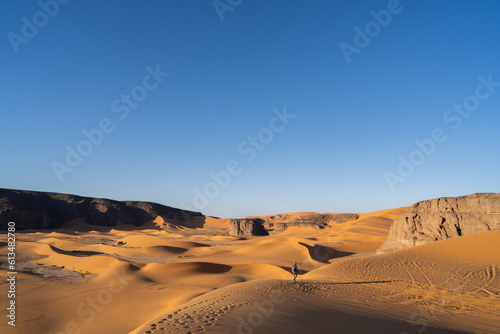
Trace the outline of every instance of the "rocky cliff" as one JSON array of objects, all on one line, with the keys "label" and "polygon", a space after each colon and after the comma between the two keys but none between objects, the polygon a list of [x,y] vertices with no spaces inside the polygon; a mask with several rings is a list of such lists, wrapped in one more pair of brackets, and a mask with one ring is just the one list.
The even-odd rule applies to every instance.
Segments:
[{"label": "rocky cliff", "polygon": [[14,221],[17,229],[35,229],[56,228],[73,219],[82,218],[89,224],[105,226],[112,226],[119,222],[139,226],[160,216],[165,220],[173,220],[182,225],[189,225],[189,218],[195,216],[203,216],[198,212],[194,212],[173,208],[155,203],[132,201],[117,201],[99,198],[92,198],[66,194],[0,189],[0,229],[5,230],[9,221]]},{"label": "rocky cliff", "polygon": [[500,229],[500,193],[479,193],[467,196],[457,197],[447,197],[423,201],[414,204],[408,212],[402,215],[392,224],[387,239],[377,252],[384,252],[401,249],[439,240]]},{"label": "rocky cliff", "polygon": [[316,214],[310,215],[304,218],[295,219],[287,222],[277,222],[274,224],[276,232],[280,232],[285,230],[289,227],[311,227],[319,229],[324,228],[330,223],[342,224],[348,221],[355,220],[359,218],[358,214],[345,213],[347,214]]},{"label": "rocky cliff", "polygon": [[229,235],[234,236],[261,236],[269,234],[263,225],[263,219],[231,219],[229,223]]}]

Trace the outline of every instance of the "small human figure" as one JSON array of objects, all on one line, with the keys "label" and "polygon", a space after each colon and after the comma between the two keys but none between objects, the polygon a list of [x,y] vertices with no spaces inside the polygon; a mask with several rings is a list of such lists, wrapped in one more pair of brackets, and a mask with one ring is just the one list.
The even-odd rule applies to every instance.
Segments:
[{"label": "small human figure", "polygon": [[299,273],[299,271],[296,263],[294,263],[291,269],[291,271],[293,275],[293,281],[295,284],[297,276]]}]

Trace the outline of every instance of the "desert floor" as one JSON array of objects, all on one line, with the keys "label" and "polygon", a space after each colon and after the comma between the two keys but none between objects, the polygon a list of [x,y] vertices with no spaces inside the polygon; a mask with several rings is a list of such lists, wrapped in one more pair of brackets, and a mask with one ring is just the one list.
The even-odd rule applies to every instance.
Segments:
[{"label": "desert floor", "polygon": [[[16,327],[8,326],[6,316],[0,324],[0,333],[104,333],[108,334],[131,333],[372,333],[419,334],[467,332],[474,333],[500,333],[500,255],[500,230],[436,242],[396,252],[374,254],[385,238],[393,220],[408,208],[400,208],[364,214],[357,220],[320,229],[295,227],[278,234],[263,237],[241,238],[227,236],[228,219],[209,218],[193,221],[192,228],[178,227],[160,218],[136,230],[124,224],[109,228],[93,226],[74,221],[54,231],[17,231]],[[6,234],[1,239],[1,304],[7,306]],[[291,281],[290,266],[296,261],[301,272],[296,284]],[[287,217],[304,216],[308,213],[294,213]]]}]

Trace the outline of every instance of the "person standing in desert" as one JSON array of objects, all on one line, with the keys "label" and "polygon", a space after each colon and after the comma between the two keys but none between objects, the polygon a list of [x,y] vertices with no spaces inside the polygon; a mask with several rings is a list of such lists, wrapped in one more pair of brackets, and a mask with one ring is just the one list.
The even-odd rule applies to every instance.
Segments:
[{"label": "person standing in desert", "polygon": [[297,276],[299,272],[298,269],[296,262],[292,265],[291,271],[293,275],[293,281],[295,284]]}]

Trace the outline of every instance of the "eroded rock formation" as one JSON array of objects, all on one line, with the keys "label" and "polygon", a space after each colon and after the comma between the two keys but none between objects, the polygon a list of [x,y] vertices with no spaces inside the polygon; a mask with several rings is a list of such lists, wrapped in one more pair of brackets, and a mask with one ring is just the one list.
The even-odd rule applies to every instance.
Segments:
[{"label": "eroded rock formation", "polygon": [[263,219],[231,219],[229,223],[229,234],[232,236],[261,236],[269,234],[263,225]]},{"label": "eroded rock formation", "polygon": [[457,197],[447,197],[423,201],[414,204],[408,212],[402,215],[392,224],[387,239],[377,252],[384,252],[401,249],[439,240],[500,229],[500,193],[478,193],[467,196]]},{"label": "eroded rock formation", "polygon": [[360,216],[357,214],[348,213],[344,214],[316,214],[308,216],[307,217],[286,222],[277,222],[274,224],[276,233],[283,231],[289,227],[311,227],[319,229],[326,227],[331,222],[335,223],[340,224],[353,220],[357,220]]}]

